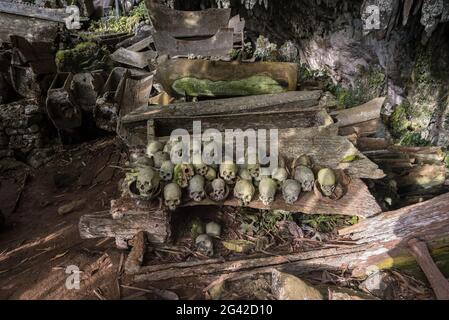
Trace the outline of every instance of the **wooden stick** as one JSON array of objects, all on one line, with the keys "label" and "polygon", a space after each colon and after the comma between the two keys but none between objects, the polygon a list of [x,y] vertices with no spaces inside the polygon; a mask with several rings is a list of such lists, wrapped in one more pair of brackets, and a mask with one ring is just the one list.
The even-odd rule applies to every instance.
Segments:
[{"label": "wooden stick", "polygon": [[438,300],[449,300],[449,283],[447,280],[438,268],[431,256],[427,246],[425,242],[415,239],[411,239],[408,243],[410,252],[415,258],[421,268],[426,276]]}]

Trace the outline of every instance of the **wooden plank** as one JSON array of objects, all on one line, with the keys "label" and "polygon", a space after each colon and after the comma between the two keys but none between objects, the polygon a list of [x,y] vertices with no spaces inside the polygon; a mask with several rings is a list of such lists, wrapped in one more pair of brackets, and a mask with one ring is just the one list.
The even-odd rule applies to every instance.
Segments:
[{"label": "wooden plank", "polygon": [[187,56],[191,54],[196,56],[217,57],[224,59],[229,58],[229,54],[233,47],[233,40],[234,34],[233,29],[220,29],[215,35],[210,38],[197,40],[189,40],[177,39],[170,35],[170,33],[165,31],[158,31],[153,36],[156,49],[159,55],[169,55],[170,57],[181,56]]},{"label": "wooden plank", "polygon": [[0,20],[2,24],[0,28],[0,41],[7,43],[10,43],[10,35],[15,35],[24,37],[30,41],[38,41],[53,42],[58,35],[60,23],[56,22],[48,21],[35,18],[19,16],[5,13],[0,13]]},{"label": "wooden plank", "polygon": [[[236,61],[230,62],[220,61],[181,59],[170,59],[159,65],[157,71],[157,79],[162,85],[166,91],[172,95],[180,95],[172,88],[175,81],[185,78],[192,78],[200,80],[207,80],[212,82],[245,80],[254,76],[260,76],[262,75],[275,81],[283,88],[287,91],[292,91],[297,89],[297,71],[298,65],[295,63],[271,62],[262,62],[244,63]],[[221,95],[226,94],[223,91]]]},{"label": "wooden plank", "polygon": [[122,118],[122,123],[130,123],[144,121],[157,117],[160,118],[166,117],[187,116],[192,117],[209,115],[211,116],[227,114],[228,115],[253,112],[265,112],[270,110],[289,111],[298,111],[313,107],[318,105],[322,91],[295,91],[278,94],[263,95],[255,97],[242,97],[212,100],[189,103],[179,103],[166,106],[144,106],[135,110],[135,111]]},{"label": "wooden plank", "polygon": [[110,55],[111,59],[119,63],[138,68],[142,69],[148,66],[150,60],[155,58],[157,55],[156,51],[150,50],[143,52],[137,52],[133,51],[123,48],[118,48],[114,53]]},{"label": "wooden plank", "polygon": [[[380,207],[374,198],[370,193],[366,185],[359,179],[352,179],[351,183],[347,186],[348,190],[345,196],[338,200],[332,200],[328,198],[318,199],[313,192],[303,193],[294,205],[290,205],[286,204],[281,195],[278,194],[275,201],[271,207],[264,206],[260,200],[254,200],[249,205],[250,208],[259,209],[282,210],[297,213],[329,215],[342,215],[357,216],[363,218],[368,218],[382,212]],[[213,205],[223,205],[236,207],[240,206],[237,199],[233,198],[222,203],[218,204],[210,200],[206,200],[200,203],[190,202],[183,205],[184,206]]]},{"label": "wooden plank", "polygon": [[360,106],[339,111],[336,116],[338,125],[341,127],[345,127],[372,120],[379,119],[382,106],[385,100],[385,97],[381,97],[372,100]]},{"label": "wooden plank", "polygon": [[65,19],[69,17],[72,13],[66,13],[66,9],[55,9],[43,7],[32,5],[28,3],[13,2],[5,1],[0,1],[0,12],[16,15],[22,16],[28,18],[37,18],[43,20],[51,21],[56,22],[65,23]]},{"label": "wooden plank", "polygon": [[156,31],[166,31],[174,37],[186,37],[213,36],[221,28],[226,28],[229,22],[231,13],[231,9],[215,9],[215,8],[198,11],[183,11],[171,9],[156,3],[152,0],[145,0],[148,9],[152,23]]}]

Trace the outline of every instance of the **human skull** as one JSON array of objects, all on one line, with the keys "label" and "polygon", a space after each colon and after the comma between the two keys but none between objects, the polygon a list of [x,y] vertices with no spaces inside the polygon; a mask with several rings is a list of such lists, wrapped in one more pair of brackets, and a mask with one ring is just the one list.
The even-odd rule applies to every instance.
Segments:
[{"label": "human skull", "polygon": [[210,222],[206,224],[206,234],[212,237],[219,238],[221,233],[221,225],[215,222]]},{"label": "human skull", "polygon": [[154,140],[155,141],[151,141],[147,146],[146,153],[148,157],[152,157],[158,152],[163,150],[164,146],[161,142]]},{"label": "human skull", "polygon": [[155,168],[160,169],[164,161],[170,160],[170,155],[162,151],[157,151],[153,156],[154,166]]},{"label": "human skull", "polygon": [[189,196],[193,201],[197,202],[201,202],[205,197],[205,189],[204,191],[205,184],[205,180],[203,176],[195,175],[189,182],[188,190],[189,192]]},{"label": "human skull", "polygon": [[282,190],[283,198],[287,204],[293,205],[298,199],[301,192],[301,186],[299,182],[295,180],[291,179],[287,179],[289,180],[284,181],[282,185]]},{"label": "human skull", "polygon": [[205,177],[207,181],[212,181],[217,177],[217,173],[215,169],[211,167],[209,167],[207,173]]},{"label": "human skull", "polygon": [[252,177],[248,169],[244,168],[240,168],[239,171],[238,177],[239,179],[248,180],[252,180]]},{"label": "human skull", "polygon": [[220,178],[216,178],[218,179],[213,180],[211,184],[212,190],[210,190],[209,196],[211,200],[218,202],[223,201],[226,199],[229,194],[229,188],[225,181]]},{"label": "human skull", "polygon": [[247,169],[252,177],[254,178],[258,178],[260,174],[260,164],[256,163],[258,164],[249,164],[247,165]]},{"label": "human skull", "polygon": [[246,180],[242,179],[237,182],[234,189],[234,196],[238,199],[239,199],[242,206],[248,206],[252,200],[255,193],[255,188],[251,182],[250,180]]},{"label": "human skull", "polygon": [[179,164],[175,166],[174,173],[174,181],[182,188],[187,188],[190,180],[191,180],[194,175],[194,169],[192,165],[188,164]]},{"label": "human skull", "polygon": [[269,206],[274,202],[277,188],[277,184],[276,181],[270,178],[264,178],[260,181],[259,188],[259,198],[265,206]]},{"label": "human skull", "polygon": [[206,176],[208,172],[209,168],[206,164],[202,163],[198,163],[200,164],[194,164],[194,166],[196,174],[203,176]]},{"label": "human skull", "polygon": [[171,181],[173,177],[174,165],[170,160],[165,160],[162,164],[159,170],[159,172],[160,176],[163,181]]},{"label": "human skull", "polygon": [[175,211],[177,207],[181,204],[182,192],[181,188],[175,183],[170,183],[165,186],[164,191],[164,202],[167,207],[172,211]]},{"label": "human skull", "polygon": [[310,168],[301,165],[295,168],[294,178],[301,184],[301,189],[305,192],[309,192],[313,190],[314,183],[315,181],[315,177],[313,172]]},{"label": "human skull", "polygon": [[284,168],[276,168],[275,170],[274,168],[272,175],[272,179],[277,183],[278,187],[278,189],[281,189],[283,182],[287,180],[288,178],[288,173],[286,169]]},{"label": "human skull", "polygon": [[207,234],[203,234],[198,236],[195,240],[195,244],[198,251],[203,254],[207,256],[213,256],[214,253],[213,248],[213,242],[211,237]]},{"label": "human skull", "polygon": [[317,180],[321,189],[322,192],[325,196],[330,197],[333,193],[336,187],[336,185],[337,181],[336,176],[333,170],[329,168],[323,168],[325,169],[321,169],[318,173]]},{"label": "human skull", "polygon": [[310,168],[311,166],[312,168],[312,161],[310,157],[306,155],[302,155],[296,160],[296,164],[299,165],[305,166]]},{"label": "human skull", "polygon": [[236,164],[232,162],[225,162],[220,165],[220,177],[221,177],[225,180],[227,184],[234,184],[237,176],[238,169]]},{"label": "human skull", "polygon": [[160,177],[152,168],[148,167],[142,167],[138,169],[136,182],[136,186],[141,196],[149,197],[153,198],[159,193],[160,189]]}]

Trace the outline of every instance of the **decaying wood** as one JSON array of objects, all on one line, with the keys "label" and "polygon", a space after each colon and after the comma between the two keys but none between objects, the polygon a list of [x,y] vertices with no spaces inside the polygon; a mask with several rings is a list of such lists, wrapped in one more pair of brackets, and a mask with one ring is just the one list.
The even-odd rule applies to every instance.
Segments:
[{"label": "decaying wood", "polygon": [[[370,160],[357,149],[349,140],[344,137],[338,136],[333,136],[325,134],[318,134],[312,137],[306,137],[288,136],[283,139],[279,139],[279,149],[282,155],[288,159],[294,159],[300,155],[306,155],[310,156],[316,165],[323,167],[327,167],[340,170],[346,170],[351,177],[374,179],[381,179],[386,175],[379,169],[377,165]],[[355,157],[354,161],[346,162],[344,160],[351,156]]]},{"label": "decaying wood", "polygon": [[128,198],[119,198],[121,199],[111,201],[111,214],[89,215],[82,216],[79,223],[79,230],[81,238],[86,239],[104,237],[116,237],[117,243],[133,239],[138,232],[143,231],[146,233],[147,239],[150,243],[166,243],[169,239],[171,234],[170,227],[171,214],[165,210],[158,210],[154,205],[138,203]]},{"label": "decaying wood", "polygon": [[385,100],[385,97],[381,97],[372,100],[360,106],[339,111],[338,112],[336,117],[338,121],[336,122],[340,127],[344,127],[380,118],[380,114],[382,106]]},{"label": "decaying wood", "polygon": [[446,168],[444,164],[439,165],[428,165],[418,166],[413,168],[404,176],[400,177],[396,179],[399,187],[404,188],[418,188],[425,189],[439,186],[443,185],[446,179]]},{"label": "decaying wood", "polygon": [[64,23],[66,18],[70,16],[70,13],[67,13],[65,9],[55,9],[31,5],[28,3],[13,2],[7,1],[2,1],[0,4],[0,12],[5,13],[21,16],[28,18],[36,18],[49,21],[58,22]]},{"label": "decaying wood", "polygon": [[225,28],[227,29],[220,29],[213,37],[205,39],[195,40],[189,40],[177,39],[170,35],[170,33],[165,31],[157,31],[153,36],[156,49],[159,55],[169,55],[170,57],[181,56],[187,56],[191,54],[196,56],[217,57],[225,59],[229,58],[229,54],[233,47],[234,34],[233,29]]},{"label": "decaying wood", "polygon": [[111,59],[119,63],[135,67],[142,69],[148,66],[150,60],[156,58],[157,54],[154,50],[149,50],[142,52],[137,52],[133,51],[123,48],[118,48],[114,53],[110,55]]},{"label": "decaying wood", "polygon": [[73,129],[81,126],[82,122],[82,114],[80,109],[75,102],[71,91],[73,78],[73,73],[57,73],[47,94],[46,106],[49,117],[57,129]]},{"label": "decaying wood", "polygon": [[347,126],[339,128],[339,134],[342,136],[346,136],[350,135],[355,134],[357,138],[360,137],[366,137],[374,135],[377,133],[380,127],[380,119],[374,119],[368,121]]},{"label": "decaying wood", "polygon": [[272,94],[257,96],[229,98],[195,102],[196,103],[178,103],[165,106],[148,106],[142,107],[133,112],[122,119],[122,123],[131,123],[141,121],[146,121],[157,117],[161,118],[166,117],[188,117],[226,115],[255,112],[262,112],[278,110],[281,111],[300,111],[310,107],[318,106],[322,91],[295,91],[278,94]]},{"label": "decaying wood", "polygon": [[212,81],[231,81],[247,79],[252,76],[263,75],[275,80],[281,86],[289,91],[296,90],[297,84],[297,63],[267,62],[241,63],[237,61],[231,62],[203,60],[179,59],[170,59],[158,66],[157,79],[163,86],[166,91],[173,95],[176,95],[172,87],[173,83],[178,79],[190,77],[197,79],[206,79]]},{"label": "decaying wood", "polygon": [[128,50],[138,52],[149,48],[150,44],[153,43],[153,38],[152,36],[148,36],[148,37],[143,39],[138,42],[137,42],[126,48]]},{"label": "decaying wood", "polygon": [[[254,200],[249,205],[250,208],[259,209],[282,210],[297,213],[332,215],[342,215],[357,216],[363,218],[368,218],[377,214],[382,211],[374,198],[370,193],[366,185],[359,179],[353,179],[347,187],[347,194],[338,200],[332,200],[328,198],[317,198],[313,192],[306,193],[302,193],[297,202],[293,205],[287,205],[280,195],[277,196],[275,201],[270,207],[264,206],[260,200]],[[210,200],[206,200],[200,203],[192,202],[184,204],[184,206],[213,205],[218,205]],[[233,197],[221,204],[227,206],[240,207],[239,201]],[[259,196],[256,194],[255,199]]]},{"label": "decaying wood", "polygon": [[389,144],[387,140],[383,138],[374,138],[364,137],[366,138],[360,137],[362,138],[357,138],[356,143],[357,148],[362,152],[376,150],[384,149],[388,148]]},{"label": "decaying wood", "polygon": [[132,241],[132,248],[126,260],[124,268],[125,268],[125,272],[129,274],[133,274],[138,273],[140,269],[143,262],[144,256],[146,249],[146,236],[145,232],[141,231],[135,235]]},{"label": "decaying wood", "polygon": [[152,0],[145,0],[149,12],[152,23],[156,31],[167,31],[174,37],[186,37],[213,36],[221,28],[226,28],[229,22],[231,13],[231,9],[209,9],[198,11],[184,11],[174,10],[156,3]]},{"label": "decaying wood", "polygon": [[149,74],[144,75],[134,76],[130,74],[127,74],[124,82],[121,97],[119,101],[118,101],[120,109],[120,115],[123,116],[128,114],[143,105],[147,105],[151,93],[153,82],[153,75]]},{"label": "decaying wood", "polygon": [[53,42],[58,36],[58,32],[60,23],[51,21],[48,21],[36,18],[20,16],[4,13],[0,13],[0,20],[2,24],[0,30],[0,41],[10,43],[10,36],[12,34],[25,37],[28,41],[49,41]]},{"label": "decaying wood", "polygon": [[449,283],[448,281],[438,268],[432,258],[425,242],[415,239],[411,239],[408,243],[412,254],[415,258],[426,276],[438,300],[449,300]]},{"label": "decaying wood", "polygon": [[157,281],[177,277],[192,277],[210,274],[227,274],[251,270],[254,272],[266,270],[274,266],[280,270],[301,274],[312,271],[325,270],[339,270],[352,271],[353,276],[358,277],[365,276],[371,267],[376,266],[380,269],[394,267],[394,258],[408,253],[408,240],[416,237],[423,238],[433,248],[448,246],[447,237],[449,229],[449,217],[447,213],[449,209],[449,193],[423,203],[395,211],[383,213],[365,220],[355,226],[341,230],[339,234],[349,237],[348,245],[293,254],[265,257],[255,256],[244,259],[223,261],[214,259],[192,263],[177,263],[144,267],[134,279],[138,281]]}]

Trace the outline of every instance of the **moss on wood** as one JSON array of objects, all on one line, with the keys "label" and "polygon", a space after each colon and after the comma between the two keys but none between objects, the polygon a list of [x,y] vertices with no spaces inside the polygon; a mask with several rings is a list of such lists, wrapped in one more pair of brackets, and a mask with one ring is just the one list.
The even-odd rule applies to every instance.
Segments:
[{"label": "moss on wood", "polygon": [[84,70],[91,70],[103,67],[108,64],[109,51],[105,47],[101,47],[97,44],[93,42],[88,41],[86,42],[82,42],[75,46],[74,48],[65,50],[60,50],[56,53],[55,62],[59,71],[70,72],[78,72]]},{"label": "moss on wood", "polygon": [[265,94],[280,93],[288,91],[278,83],[278,82],[271,78],[263,75],[258,75],[239,80],[219,81],[213,81],[206,79],[200,79],[192,77],[187,77],[176,80],[173,84],[172,87],[175,92],[180,95],[185,95],[194,97],[205,96],[209,97],[230,96],[241,96]]}]

